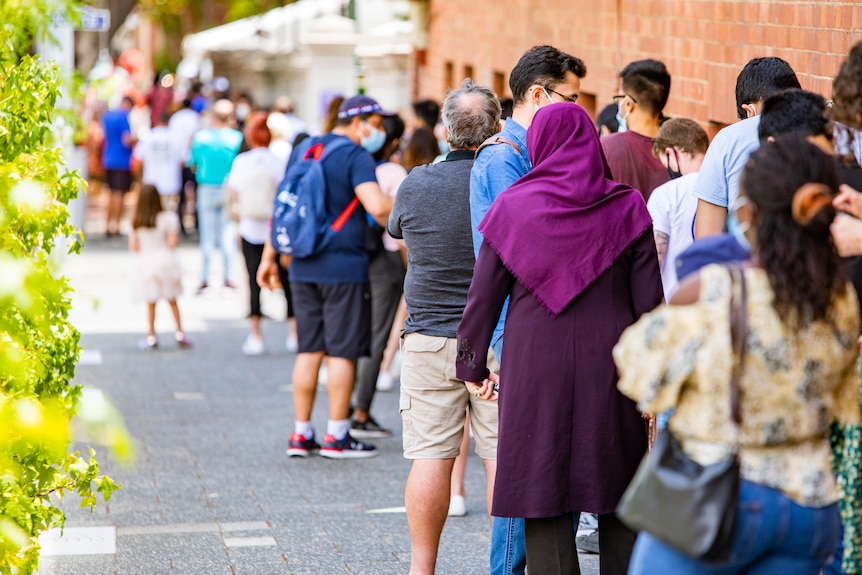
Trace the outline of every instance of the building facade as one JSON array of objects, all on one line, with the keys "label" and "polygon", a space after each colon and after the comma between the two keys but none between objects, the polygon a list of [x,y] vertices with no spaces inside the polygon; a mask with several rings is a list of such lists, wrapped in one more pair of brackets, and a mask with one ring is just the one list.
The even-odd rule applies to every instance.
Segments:
[{"label": "building facade", "polygon": [[427,44],[417,52],[417,96],[441,99],[445,89],[456,85],[467,75],[495,89],[500,96],[510,95],[507,75],[525,49],[537,44],[550,44],[584,59],[589,72],[582,82],[580,103],[593,114],[610,102],[618,90],[618,72],[630,61],[646,58],[662,59],[673,78],[666,114],[696,119],[712,131],[737,119],[734,93],[736,76],[750,58],[775,55],[787,61],[797,73],[804,88],[830,97],[832,81],[849,49],[862,38],[862,1],[740,0],[469,0],[420,0],[427,27]]}]

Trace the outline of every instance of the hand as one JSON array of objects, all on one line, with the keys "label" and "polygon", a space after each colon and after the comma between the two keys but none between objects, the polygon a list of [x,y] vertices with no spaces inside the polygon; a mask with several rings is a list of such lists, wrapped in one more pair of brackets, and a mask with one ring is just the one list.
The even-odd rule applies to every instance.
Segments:
[{"label": "hand", "polygon": [[839,214],[834,220],[830,228],[834,243],[840,256],[847,257],[862,255],[862,220],[843,214]]},{"label": "hand", "polygon": [[839,187],[839,192],[833,200],[833,207],[837,210],[845,212],[857,218],[862,218],[862,193],[845,184]]},{"label": "hand", "polygon": [[273,289],[275,281],[278,276],[278,266],[275,261],[267,259],[263,259],[256,273],[256,281],[260,287],[269,290]]},{"label": "hand", "polygon": [[495,401],[498,399],[498,395],[494,390],[494,385],[499,383],[499,376],[494,373],[489,373],[488,377],[480,383],[472,382],[465,382],[465,384],[472,395],[486,400]]}]

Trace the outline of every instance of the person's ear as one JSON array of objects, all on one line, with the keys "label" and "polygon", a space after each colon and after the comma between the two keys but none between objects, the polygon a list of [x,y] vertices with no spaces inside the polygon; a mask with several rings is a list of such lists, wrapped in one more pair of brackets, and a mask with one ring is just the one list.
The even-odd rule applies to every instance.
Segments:
[{"label": "person's ear", "polygon": [[544,91],[540,85],[535,84],[531,87],[530,92],[531,102],[537,106],[541,106],[543,103],[543,99],[547,97],[544,95]]},{"label": "person's ear", "polygon": [[742,109],[746,112],[746,118],[750,118],[754,117],[758,115],[758,110],[755,104],[751,103],[741,105]]},{"label": "person's ear", "polygon": [[775,142],[775,137],[773,136],[768,136],[767,139],[768,142],[773,143]]}]

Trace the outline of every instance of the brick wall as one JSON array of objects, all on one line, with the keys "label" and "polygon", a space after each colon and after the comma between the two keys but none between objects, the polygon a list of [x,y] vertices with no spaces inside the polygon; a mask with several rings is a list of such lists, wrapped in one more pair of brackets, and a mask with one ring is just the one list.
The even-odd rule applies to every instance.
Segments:
[{"label": "brick wall", "polygon": [[737,74],[749,59],[760,56],[780,56],[796,70],[803,87],[830,97],[832,80],[851,46],[862,39],[862,2],[854,1],[652,0],[428,0],[428,43],[425,64],[419,68],[418,96],[441,99],[446,88],[458,83],[471,70],[475,80],[498,89],[502,86],[508,96],[508,74],[523,52],[535,44],[547,43],[578,56],[585,60],[589,72],[582,82],[583,104],[591,113],[607,104],[617,91],[617,72],[630,61],[649,57],[664,61],[673,77],[671,93],[666,111],[669,115],[691,117],[707,126],[736,121],[734,89]]}]

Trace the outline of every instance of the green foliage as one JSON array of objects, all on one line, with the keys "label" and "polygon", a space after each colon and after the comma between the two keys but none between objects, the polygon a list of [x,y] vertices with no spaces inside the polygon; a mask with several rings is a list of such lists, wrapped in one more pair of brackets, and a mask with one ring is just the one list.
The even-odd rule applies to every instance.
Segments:
[{"label": "green foliage", "polygon": [[[68,220],[67,203],[76,196],[83,182],[77,173],[60,170],[63,163],[60,151],[52,145],[52,127],[62,82],[57,66],[28,55],[31,41],[39,36],[53,15],[69,15],[74,8],[71,0],[1,0],[0,9],[0,209],[0,411],[0,574],[32,574],[38,562],[38,535],[46,529],[63,525],[64,517],[56,503],[66,492],[78,493],[83,506],[94,506],[98,492],[107,500],[118,486],[110,478],[102,476],[92,448],[85,459],[78,452],[70,454],[70,421],[80,406],[82,389],[72,382],[79,351],[79,332],[68,322],[70,286],[55,270],[50,256],[58,237],[70,238],[70,252],[79,252],[81,244]],[[130,444],[122,432],[118,443]]]},{"label": "green foliage", "polygon": [[222,15],[224,21],[231,21],[263,13],[272,9],[290,4],[297,0],[138,0],[138,5],[147,16],[169,33],[189,34],[222,23]]}]

